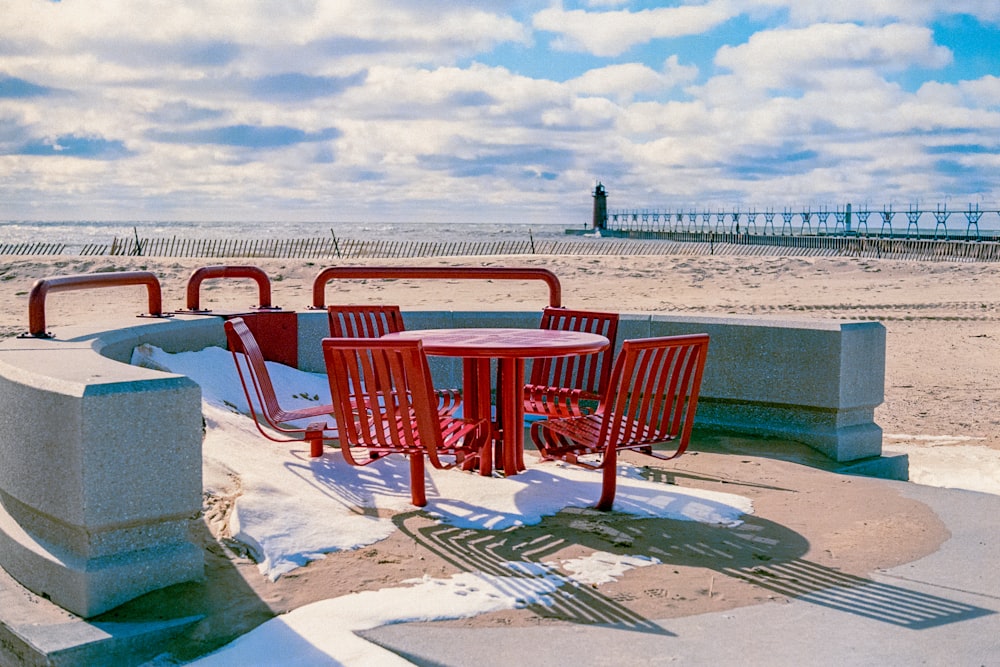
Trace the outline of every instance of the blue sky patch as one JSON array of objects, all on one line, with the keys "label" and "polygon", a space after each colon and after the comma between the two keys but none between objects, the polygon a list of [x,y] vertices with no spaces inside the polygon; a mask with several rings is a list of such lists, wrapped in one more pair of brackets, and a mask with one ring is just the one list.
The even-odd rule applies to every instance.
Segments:
[{"label": "blue sky patch", "polygon": [[29,81],[20,78],[7,76],[0,74],[0,98],[10,98],[14,99],[21,98],[41,97],[50,94],[50,89],[45,87],[34,84]]},{"label": "blue sky patch", "polygon": [[233,125],[214,128],[157,133],[150,134],[153,139],[167,143],[210,144],[250,148],[262,148],[266,149],[284,147],[302,143],[332,140],[341,135],[337,129],[331,128],[311,133],[296,128],[285,126],[267,126]]},{"label": "blue sky patch", "polygon": [[109,160],[126,157],[129,153],[124,143],[116,140],[68,135],[60,137],[54,141],[37,140],[24,145],[16,153],[23,155],[72,157],[87,159]]}]

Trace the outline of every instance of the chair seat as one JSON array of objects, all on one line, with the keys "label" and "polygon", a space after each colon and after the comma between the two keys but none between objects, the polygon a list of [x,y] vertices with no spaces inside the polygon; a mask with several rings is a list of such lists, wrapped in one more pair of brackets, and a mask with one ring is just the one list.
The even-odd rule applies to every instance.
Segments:
[{"label": "chair seat", "polygon": [[315,417],[330,418],[329,427],[332,431],[335,427],[332,423],[332,405],[318,405],[301,408],[286,410],[280,408],[270,415],[271,419],[280,424],[286,424],[295,422],[304,419],[311,419]]},{"label": "chair seat", "polygon": [[543,385],[526,384],[524,388],[524,410],[526,414],[540,415],[552,418],[561,418],[576,417],[593,413],[599,403],[599,396],[595,393],[579,389],[555,387]]},{"label": "chair seat", "polygon": [[[572,460],[576,457],[593,454],[603,454],[606,450],[601,435],[604,419],[602,414],[580,416],[537,423],[532,426],[532,436],[543,459],[550,460],[564,460],[568,462],[596,468],[601,465]],[[673,440],[673,437],[665,437],[648,426],[634,420],[621,425],[621,431],[633,433],[633,437],[627,441],[619,442],[616,446],[617,450],[646,448]],[[538,431],[548,431],[549,437],[542,436]]]},{"label": "chair seat", "polygon": [[438,401],[438,410],[441,414],[448,415],[453,415],[461,405],[462,401],[461,391],[458,389],[435,389],[435,393]]},{"label": "chair seat", "polygon": [[[367,451],[370,456],[362,458],[352,455],[351,464],[356,465],[366,465],[383,455],[393,453],[413,454],[423,456],[426,451],[426,445],[422,442],[418,432],[410,441],[404,436],[405,430],[402,420],[398,420],[394,426],[385,421],[378,424],[370,423],[366,432],[359,428],[360,444],[355,444],[354,448]],[[467,461],[467,457],[478,457],[481,443],[473,437],[483,425],[483,420],[469,420],[452,417],[439,410],[442,440],[435,448],[438,455],[455,456],[456,460],[450,464],[442,463],[439,467],[446,469]],[[410,415],[409,420],[411,424],[416,421],[415,415]],[[476,461],[468,461],[472,465]]]}]

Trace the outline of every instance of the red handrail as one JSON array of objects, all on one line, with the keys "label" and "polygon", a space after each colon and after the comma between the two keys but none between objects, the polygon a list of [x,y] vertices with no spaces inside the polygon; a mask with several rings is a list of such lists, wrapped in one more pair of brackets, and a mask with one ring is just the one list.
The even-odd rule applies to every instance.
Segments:
[{"label": "red handrail", "polygon": [[204,280],[216,278],[250,278],[257,282],[259,293],[259,309],[272,309],[271,298],[271,285],[268,276],[262,269],[252,266],[227,266],[219,265],[202,267],[193,271],[188,280],[187,289],[187,308],[191,311],[200,311],[200,286]]},{"label": "red handrail", "polygon": [[162,316],[162,302],[160,282],[154,273],[142,271],[135,272],[116,272],[59,276],[37,280],[29,293],[28,309],[29,313],[29,336],[44,338],[49,336],[45,332],[45,297],[50,292],[56,292],[105,287],[116,287],[134,285],[145,285],[147,288],[149,311],[150,316]]},{"label": "red handrail", "polygon": [[373,267],[346,266],[325,268],[316,277],[313,284],[313,309],[325,309],[325,290],[327,283],[334,279],[465,279],[540,280],[546,282],[549,288],[549,305],[553,307],[561,307],[561,285],[557,276],[549,270],[540,268],[490,267]]}]

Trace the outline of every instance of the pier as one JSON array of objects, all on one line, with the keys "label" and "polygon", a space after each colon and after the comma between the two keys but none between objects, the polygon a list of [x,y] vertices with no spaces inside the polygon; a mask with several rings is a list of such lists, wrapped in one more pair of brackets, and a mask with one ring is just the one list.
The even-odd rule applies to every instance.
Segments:
[{"label": "pier", "polygon": [[[725,233],[770,236],[825,236],[994,241],[1000,240],[1000,209],[983,209],[976,205],[960,211],[949,210],[946,205],[938,205],[933,208],[908,207],[903,216],[889,205],[876,212],[864,207],[854,209],[850,203],[840,207],[796,210],[786,207],[779,212],[773,208],[724,211],[669,209],[632,209],[612,210],[599,217],[599,210],[607,204],[598,200],[607,192],[595,190],[595,228],[616,233],[666,234],[679,232],[698,233]],[[996,223],[993,228],[980,230],[980,221]]]}]

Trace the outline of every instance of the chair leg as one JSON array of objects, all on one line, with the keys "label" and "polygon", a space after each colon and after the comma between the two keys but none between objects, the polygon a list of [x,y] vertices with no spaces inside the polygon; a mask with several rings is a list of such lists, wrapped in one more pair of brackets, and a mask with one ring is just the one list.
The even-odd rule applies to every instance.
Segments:
[{"label": "chair leg", "polygon": [[488,427],[488,433],[484,443],[480,450],[478,461],[480,468],[480,474],[483,476],[491,476],[493,468],[493,441],[494,439],[491,427]]},{"label": "chair leg", "polygon": [[595,508],[600,511],[612,511],[614,500],[616,493],[617,469],[617,451],[614,447],[610,447],[608,452],[606,452],[602,465],[602,494]]},{"label": "chair leg", "polygon": [[305,434],[305,440],[310,444],[310,457],[316,458],[323,455],[323,434],[326,426],[326,422],[316,422],[308,424]]},{"label": "chair leg", "polygon": [[412,504],[418,507],[422,507],[427,504],[426,493],[424,456],[420,454],[409,454],[410,463],[411,493]]}]

